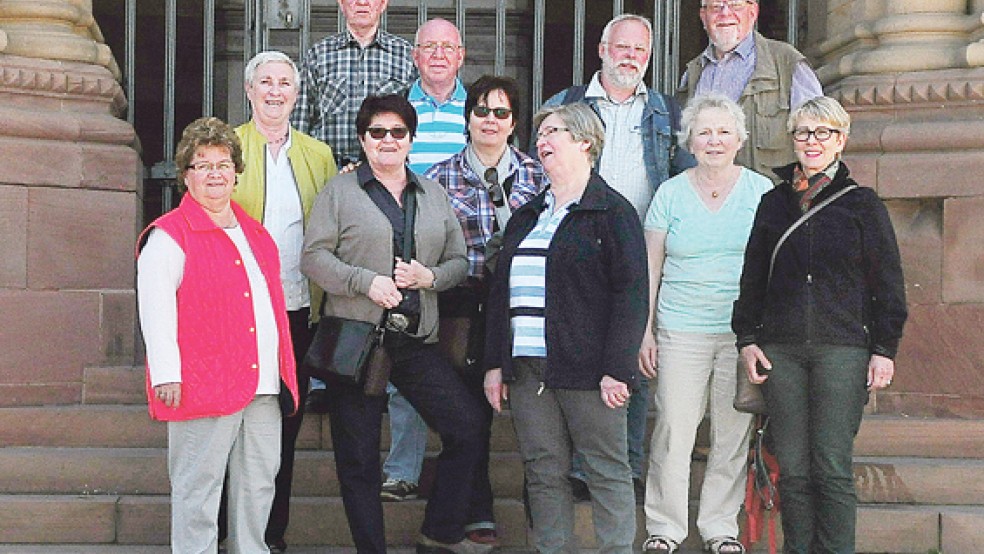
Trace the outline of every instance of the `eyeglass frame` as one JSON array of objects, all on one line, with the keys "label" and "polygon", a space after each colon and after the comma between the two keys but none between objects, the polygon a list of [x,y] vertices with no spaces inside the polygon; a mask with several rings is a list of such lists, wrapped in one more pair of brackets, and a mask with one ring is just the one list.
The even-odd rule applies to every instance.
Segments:
[{"label": "eyeglass frame", "polygon": [[[502,120],[507,120],[513,114],[513,110],[511,108],[501,107],[492,108],[488,106],[475,105],[472,109],[472,113],[478,118],[483,119],[487,117],[491,114],[494,115],[495,119]],[[478,113],[483,110],[485,114]]]},{"label": "eyeglass frame", "polygon": [[536,136],[536,140],[546,138],[558,132],[570,132],[570,127],[561,127],[549,126],[542,129],[546,132],[537,131]]},{"label": "eyeglass frame", "polygon": [[712,13],[720,13],[724,11],[724,7],[726,4],[732,12],[739,12],[744,11],[749,4],[757,3],[757,0],[716,0],[705,3],[701,3],[700,9],[708,11]]},{"label": "eyeglass frame", "polygon": [[415,44],[415,47],[422,51],[424,53],[430,56],[436,53],[438,49],[440,49],[445,52],[452,51],[458,51],[464,46],[460,45],[455,45],[449,42],[443,41],[439,42],[433,41]]},{"label": "eyeglass frame", "polygon": [[[805,127],[797,128],[790,133],[794,141],[801,143],[809,142],[811,136],[815,138],[818,142],[824,142],[828,140],[836,134],[843,134],[842,130],[834,128],[830,128],[825,126],[819,126],[815,129],[811,130]],[[826,135],[821,138],[820,134]]]},{"label": "eyeglass frame", "polygon": [[391,128],[387,128],[379,126],[371,126],[366,129],[366,133],[375,140],[384,140],[387,134],[397,141],[407,138],[410,134],[410,128],[403,126],[396,126]]},{"label": "eyeglass frame", "polygon": [[236,165],[234,161],[230,160],[225,160],[218,162],[200,162],[189,164],[184,168],[187,170],[191,170],[199,172],[208,173],[214,171],[225,172],[236,169]]}]

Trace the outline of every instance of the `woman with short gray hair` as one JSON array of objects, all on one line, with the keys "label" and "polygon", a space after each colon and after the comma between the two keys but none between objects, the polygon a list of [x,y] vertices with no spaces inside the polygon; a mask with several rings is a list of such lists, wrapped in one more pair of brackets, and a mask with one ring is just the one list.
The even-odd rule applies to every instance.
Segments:
[{"label": "woman with short gray hair", "polygon": [[636,381],[636,355],[645,325],[647,278],[644,240],[637,213],[631,204],[591,169],[603,146],[604,131],[598,118],[587,105],[576,103],[544,110],[535,116],[536,150],[551,183],[548,189],[515,211],[507,226],[488,301],[485,390],[489,402],[497,412],[508,398],[526,472],[536,551],[544,553],[577,551],[570,473],[572,450],[583,455],[592,502],[599,551],[629,554],[635,533],[635,504],[631,470],[628,462],[626,405]]},{"label": "woman with short gray hair", "polygon": [[743,112],[736,103],[721,95],[696,96],[682,112],[679,143],[697,158],[697,166],[664,182],[655,193],[644,224],[650,265],[650,300],[654,315],[644,336],[639,356],[640,370],[655,382],[654,401],[656,424],[652,435],[645,504],[648,535],[643,551],[656,554],[671,554],[688,535],[688,516],[690,463],[698,426],[709,408],[711,429],[711,442],[696,524],[707,551],[716,554],[741,554],[745,549],[738,541],[738,515],[744,495],[744,472],[752,417],[732,408],[736,389],[736,360],[735,337],[730,329],[731,305],[737,297],[744,249],[761,196],[773,187],[768,178],[734,163],[735,157],[747,137]]}]

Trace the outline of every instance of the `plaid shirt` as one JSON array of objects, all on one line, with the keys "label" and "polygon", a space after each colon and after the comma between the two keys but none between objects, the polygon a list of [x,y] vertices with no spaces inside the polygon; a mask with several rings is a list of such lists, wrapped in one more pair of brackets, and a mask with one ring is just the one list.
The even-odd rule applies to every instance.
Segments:
[{"label": "plaid shirt", "polygon": [[[452,157],[431,167],[423,176],[438,182],[447,190],[451,205],[458,217],[465,239],[470,277],[483,277],[485,261],[485,245],[492,236],[495,209],[482,178],[474,172],[465,160],[465,149]],[[509,196],[509,204],[513,212],[541,192],[547,183],[541,164],[510,145],[510,150],[516,161],[512,175],[513,179]]]},{"label": "plaid shirt", "polygon": [[309,49],[300,63],[300,86],[297,100],[290,122],[297,129],[331,145],[337,162],[345,158],[351,161],[358,160],[361,149],[356,132],[355,119],[362,102],[369,94],[404,94],[418,75],[411,56],[412,45],[402,38],[378,29],[375,40],[363,49],[347,30],[326,37]]}]

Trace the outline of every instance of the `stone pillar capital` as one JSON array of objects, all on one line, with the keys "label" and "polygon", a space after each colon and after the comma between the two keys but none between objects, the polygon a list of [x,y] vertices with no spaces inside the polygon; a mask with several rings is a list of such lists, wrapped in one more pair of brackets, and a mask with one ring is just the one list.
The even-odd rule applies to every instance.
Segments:
[{"label": "stone pillar capital", "polygon": [[34,58],[87,63],[103,66],[110,70],[117,80],[120,76],[120,71],[92,15],[91,0],[0,0],[0,52],[12,55]]}]

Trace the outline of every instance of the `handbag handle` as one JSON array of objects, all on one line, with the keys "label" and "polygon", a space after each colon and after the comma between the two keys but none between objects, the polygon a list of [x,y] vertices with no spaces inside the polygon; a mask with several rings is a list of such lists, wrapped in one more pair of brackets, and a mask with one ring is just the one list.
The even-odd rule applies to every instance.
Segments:
[{"label": "handbag handle", "polygon": [[855,184],[851,184],[814,206],[793,223],[780,237],[771,255],[767,283],[767,290],[770,285],[776,259],[779,249],[791,234],[791,233],[819,211],[837,199],[859,186]]}]

